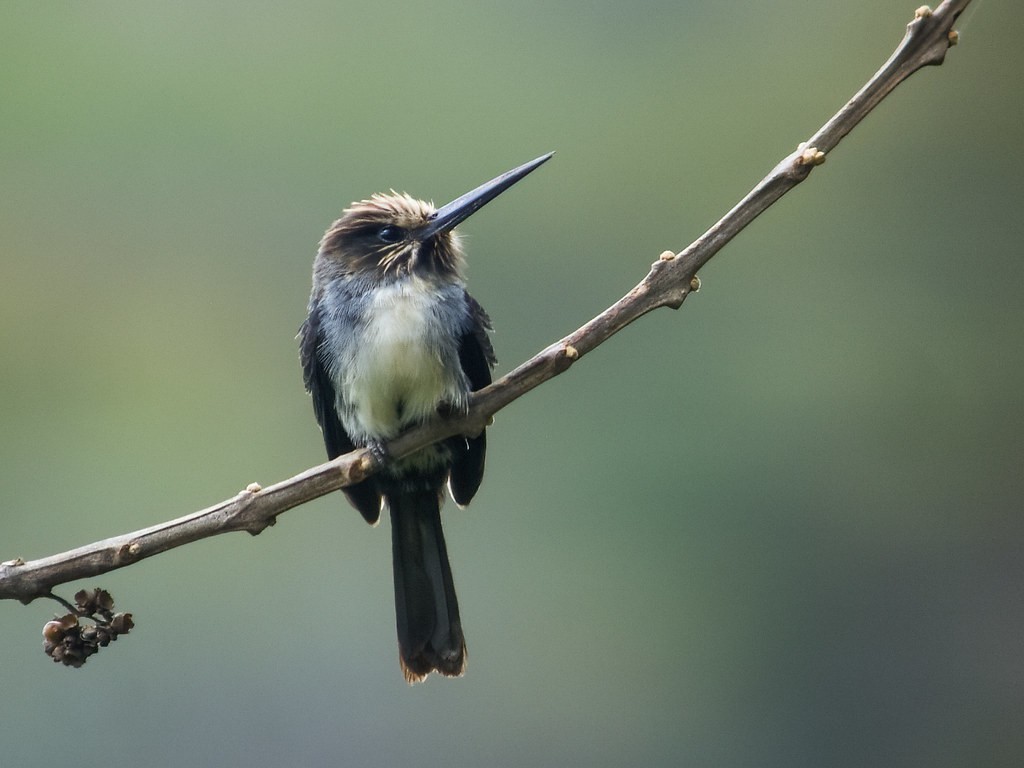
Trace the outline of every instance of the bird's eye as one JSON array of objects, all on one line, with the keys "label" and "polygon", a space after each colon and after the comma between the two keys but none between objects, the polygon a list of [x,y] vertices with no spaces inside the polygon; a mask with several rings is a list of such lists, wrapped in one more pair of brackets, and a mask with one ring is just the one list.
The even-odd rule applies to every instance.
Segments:
[{"label": "bird's eye", "polygon": [[404,230],[400,227],[387,225],[380,228],[376,233],[377,239],[382,242],[390,244],[398,242],[404,238],[405,234]]}]

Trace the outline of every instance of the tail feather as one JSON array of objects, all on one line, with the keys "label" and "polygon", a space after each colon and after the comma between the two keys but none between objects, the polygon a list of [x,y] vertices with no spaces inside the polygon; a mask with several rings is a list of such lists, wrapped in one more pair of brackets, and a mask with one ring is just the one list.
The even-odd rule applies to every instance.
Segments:
[{"label": "tail feather", "polygon": [[422,681],[432,670],[448,676],[462,675],[466,662],[466,647],[459,616],[459,610],[440,520],[440,496],[437,491],[423,490],[389,495],[387,500],[391,513],[396,614],[400,661],[406,680],[411,683]]}]

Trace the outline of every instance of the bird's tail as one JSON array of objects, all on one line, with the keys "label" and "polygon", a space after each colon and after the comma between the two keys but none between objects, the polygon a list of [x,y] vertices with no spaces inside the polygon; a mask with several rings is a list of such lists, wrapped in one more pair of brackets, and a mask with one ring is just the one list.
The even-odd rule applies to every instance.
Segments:
[{"label": "bird's tail", "polygon": [[388,495],[392,527],[394,582],[400,662],[406,679],[409,683],[421,681],[433,670],[448,676],[462,675],[466,662],[466,647],[459,616],[459,610],[440,519],[440,496],[437,490],[414,490]]}]

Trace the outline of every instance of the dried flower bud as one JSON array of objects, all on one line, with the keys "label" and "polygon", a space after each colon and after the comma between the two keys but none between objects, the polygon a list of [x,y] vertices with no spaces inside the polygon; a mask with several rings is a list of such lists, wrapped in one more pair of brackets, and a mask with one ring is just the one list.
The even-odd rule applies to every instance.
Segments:
[{"label": "dried flower bud", "polygon": [[[108,591],[97,588],[92,590],[82,590],[75,594],[76,612],[57,617],[45,624],[43,629],[44,643],[44,652],[56,662],[73,667],[81,667],[88,657],[117,639],[118,635],[128,633],[134,626],[131,613],[114,613],[114,600]],[[87,623],[80,623],[79,618],[87,619]]]},{"label": "dried flower bud", "polygon": [[113,610],[114,602],[112,597],[108,591],[99,588],[91,590],[81,590],[75,594],[76,605],[80,613],[84,615],[100,614],[108,617]]},{"label": "dried flower bud", "polygon": [[115,635],[122,634],[127,634],[130,630],[134,628],[134,623],[131,613],[118,613],[113,616],[110,624],[110,628]]},{"label": "dried flower bud", "polygon": [[43,633],[44,641],[55,645],[61,641],[65,633],[65,628],[62,622],[58,620],[54,620],[46,623],[43,628]]}]

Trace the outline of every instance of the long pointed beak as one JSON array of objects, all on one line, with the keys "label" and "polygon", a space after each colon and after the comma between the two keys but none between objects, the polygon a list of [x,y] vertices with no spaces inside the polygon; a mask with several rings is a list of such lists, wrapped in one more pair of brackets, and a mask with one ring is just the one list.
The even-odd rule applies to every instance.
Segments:
[{"label": "long pointed beak", "polygon": [[485,183],[440,208],[417,234],[423,240],[441,232],[450,230],[551,158],[555,152],[549,152]]}]

